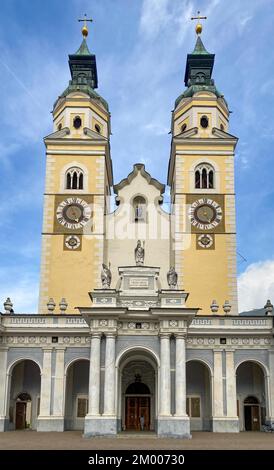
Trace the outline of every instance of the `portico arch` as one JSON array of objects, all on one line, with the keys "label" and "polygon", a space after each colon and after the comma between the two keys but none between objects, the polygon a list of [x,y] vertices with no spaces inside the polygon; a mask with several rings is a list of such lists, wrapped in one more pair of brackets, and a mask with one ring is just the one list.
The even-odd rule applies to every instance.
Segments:
[{"label": "portico arch", "polygon": [[155,430],[158,411],[158,367],[159,361],[155,353],[147,348],[141,347],[135,347],[127,349],[120,354],[117,359],[117,402],[118,430],[136,431],[140,430],[142,420],[144,420],[144,430]]},{"label": "portico arch", "polygon": [[65,382],[66,391],[65,394],[65,430],[84,430],[84,420],[88,410],[89,382],[89,369],[90,361],[85,358],[78,358],[70,362],[66,367]]},{"label": "portico arch", "polygon": [[187,360],[186,367],[186,379],[187,413],[190,418],[190,429],[194,431],[196,430],[203,431],[209,431],[213,428],[211,424],[212,418],[212,371],[206,362],[196,359]]},{"label": "portico arch", "polygon": [[37,426],[37,421],[40,411],[41,372],[40,367],[34,360],[28,359],[19,359],[10,365],[8,371],[9,375],[8,394],[8,405],[9,427],[10,430],[19,429],[32,429],[36,430]]},{"label": "portico arch", "polygon": [[242,362],[237,366],[236,373],[237,407],[237,411],[239,417],[240,431],[260,431],[262,425],[266,422],[268,414],[269,414],[267,386],[268,378],[267,370],[264,365],[257,361],[253,360],[247,360]]}]

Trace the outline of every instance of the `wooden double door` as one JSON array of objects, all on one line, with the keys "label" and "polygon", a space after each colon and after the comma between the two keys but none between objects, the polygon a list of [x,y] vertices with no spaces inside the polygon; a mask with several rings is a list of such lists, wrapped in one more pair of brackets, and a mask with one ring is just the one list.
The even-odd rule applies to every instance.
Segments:
[{"label": "wooden double door", "polygon": [[136,430],[141,431],[141,423],[143,420],[143,430],[150,430],[150,397],[136,396],[137,397],[131,396],[133,397],[126,397],[126,430]]},{"label": "wooden double door", "polygon": [[245,428],[246,431],[260,431],[260,412],[259,405],[245,405],[244,408]]}]

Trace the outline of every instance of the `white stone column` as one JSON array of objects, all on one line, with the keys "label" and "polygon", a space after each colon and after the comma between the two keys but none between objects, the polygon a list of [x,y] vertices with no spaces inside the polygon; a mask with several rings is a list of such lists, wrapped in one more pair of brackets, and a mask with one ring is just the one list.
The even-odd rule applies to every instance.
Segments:
[{"label": "white stone column", "polygon": [[44,349],[43,354],[43,365],[41,377],[41,381],[40,404],[40,411],[39,418],[48,417],[50,416],[51,394],[51,379],[52,373],[51,375],[52,363],[52,349]]},{"label": "white stone column", "polygon": [[170,334],[161,333],[160,338],[160,411],[160,416],[170,416],[171,408],[171,390],[170,367]]},{"label": "white stone column", "polygon": [[106,343],[105,366],[105,371],[104,394],[104,415],[108,415],[113,416],[115,413],[115,344],[116,338],[115,334],[111,333],[112,334],[106,334]]},{"label": "white stone column", "polygon": [[186,354],[185,343],[185,337],[182,333],[182,335],[177,334],[176,337],[176,361],[175,384],[175,396],[176,412],[176,416],[186,416],[186,367],[185,358]]},{"label": "white stone column", "polygon": [[91,341],[90,356],[90,361],[89,384],[89,410],[88,414],[94,416],[99,416],[100,391],[100,357],[101,337],[101,333],[92,333]]},{"label": "white stone column", "polygon": [[236,385],[236,378],[234,362],[234,350],[227,350],[226,353],[226,390],[227,412],[227,417],[237,419],[237,408]]},{"label": "white stone column", "polygon": [[7,414],[7,401],[9,397],[7,395],[7,386],[8,386],[7,382],[8,378],[7,373],[7,348],[2,348],[4,349],[0,349],[0,431],[4,431],[5,429],[5,422],[7,417],[6,412]]},{"label": "white stone column", "polygon": [[54,395],[53,410],[53,414],[57,417],[64,417],[64,402],[65,398],[64,396],[65,392],[65,388],[64,363],[65,348],[57,348],[56,351],[55,379],[54,382]]},{"label": "white stone column", "polygon": [[223,417],[223,382],[222,359],[222,350],[214,350],[214,365],[213,386],[212,403],[213,417]]},{"label": "white stone column", "polygon": [[269,419],[274,425],[274,349],[269,350],[269,378],[268,382],[269,386],[268,389],[268,393],[266,393],[266,398],[268,401],[267,405],[266,403],[267,412],[269,415]]}]

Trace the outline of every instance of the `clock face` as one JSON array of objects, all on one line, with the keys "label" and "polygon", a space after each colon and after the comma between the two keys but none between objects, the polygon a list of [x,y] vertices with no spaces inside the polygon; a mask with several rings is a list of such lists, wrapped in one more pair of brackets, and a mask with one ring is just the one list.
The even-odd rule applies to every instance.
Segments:
[{"label": "clock face", "polygon": [[60,224],[68,229],[80,229],[90,220],[91,216],[91,207],[87,202],[80,198],[75,197],[71,197],[61,202],[58,206],[56,212],[56,217],[59,223]]},{"label": "clock face", "polygon": [[221,221],[223,216],[221,206],[217,202],[212,199],[206,198],[202,198],[193,202],[190,207],[188,215],[191,223],[195,228],[202,230],[211,230],[217,227]]}]

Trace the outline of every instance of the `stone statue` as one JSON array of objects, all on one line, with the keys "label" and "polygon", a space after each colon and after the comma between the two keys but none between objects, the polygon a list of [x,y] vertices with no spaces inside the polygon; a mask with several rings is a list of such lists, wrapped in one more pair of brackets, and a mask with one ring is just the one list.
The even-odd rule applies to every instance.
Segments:
[{"label": "stone statue", "polygon": [[102,264],[101,279],[102,283],[102,287],[105,288],[110,288],[111,282],[112,277],[110,269],[108,268],[106,264]]},{"label": "stone statue", "polygon": [[141,242],[142,241],[138,240],[137,245],[135,249],[135,261],[137,266],[140,266],[144,264],[144,261],[145,251],[141,244]]},{"label": "stone statue", "polygon": [[177,272],[176,272],[174,267],[171,267],[167,274],[167,281],[170,289],[175,289],[177,286],[178,277]]}]

